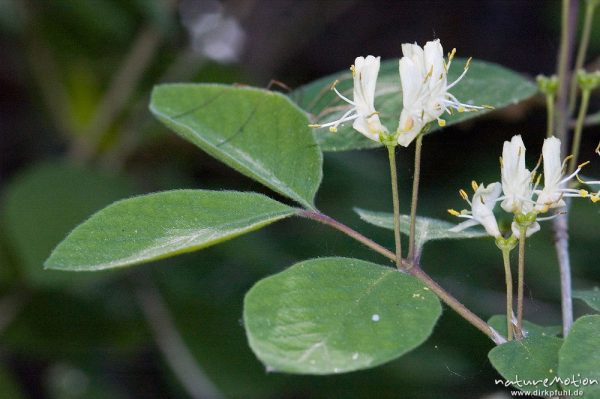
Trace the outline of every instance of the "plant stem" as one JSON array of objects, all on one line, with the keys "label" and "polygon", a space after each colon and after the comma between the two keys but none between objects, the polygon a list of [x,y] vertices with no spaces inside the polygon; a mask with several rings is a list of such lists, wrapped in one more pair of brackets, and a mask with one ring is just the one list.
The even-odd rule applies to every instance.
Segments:
[{"label": "plant stem", "polygon": [[440,286],[416,264],[409,271],[409,273],[420,280],[429,288],[445,303],[465,319],[489,337],[498,345],[507,341],[495,330],[480,318],[473,313],[459,301]]},{"label": "plant stem", "polygon": [[562,7],[561,32],[561,38],[558,61],[558,75],[559,85],[556,100],[555,115],[556,121],[555,128],[557,137],[562,140],[563,148],[563,153],[566,153],[566,143],[568,112],[567,106],[568,86],[570,81],[569,76],[569,67],[574,45],[575,29],[579,1],[575,0],[562,0]]},{"label": "plant stem", "polygon": [[416,217],[420,176],[420,170],[422,147],[423,134],[419,134],[416,139],[415,146],[414,172],[413,179],[410,220],[409,244],[408,259],[414,263],[421,255],[415,252],[415,244],[416,222]]},{"label": "plant stem", "polygon": [[[412,264],[405,260],[401,260],[403,266],[399,271],[406,271],[424,283],[429,288],[445,303],[454,310],[466,320],[485,334],[498,345],[507,341],[495,330],[468,309],[459,301],[441,287],[416,264]],[[347,226],[328,216],[313,210],[298,210],[298,216],[299,216],[320,222],[336,229],[355,239],[365,245],[391,260],[396,261],[397,259],[395,254],[378,244]]]},{"label": "plant stem", "polygon": [[527,227],[520,227],[519,247],[518,268],[518,276],[517,309],[517,330],[522,332],[523,305],[524,289],[524,278],[525,256],[525,247],[526,235]]},{"label": "plant stem", "polygon": [[143,276],[135,276],[135,295],[145,318],[157,344],[174,374],[190,397],[200,399],[219,399],[224,397],[210,380],[201,367],[195,360],[177,329],[166,305],[159,292],[149,279]]},{"label": "plant stem", "polygon": [[391,145],[387,145],[389,160],[393,202],[394,220],[394,233],[395,243],[396,265],[398,269],[402,268],[401,248],[400,217],[398,193],[397,168],[396,164],[395,153],[396,147]]},{"label": "plant stem", "polygon": [[396,260],[396,255],[384,247],[340,222],[328,216],[317,211],[303,209],[298,212],[298,216],[304,217],[330,226],[337,230],[338,230],[356,240],[387,258],[395,262]]},{"label": "plant stem", "polygon": [[506,291],[506,307],[507,329],[507,338],[510,342],[513,338],[513,326],[512,322],[513,304],[513,286],[511,269],[510,264],[510,249],[504,248],[502,251],[504,267],[505,271]]},{"label": "plant stem", "polygon": [[575,109],[576,102],[577,86],[576,81],[577,79],[576,72],[582,69],[589,44],[590,37],[596,3],[595,1],[588,1],[586,6],[581,39],[579,46],[573,71],[575,71],[571,77],[569,97],[568,115],[572,115]]},{"label": "plant stem", "polygon": [[[567,214],[554,218],[553,225],[555,233],[555,247],[559,264],[561,292],[561,304],[563,331],[563,337],[567,337],[569,331],[573,323],[572,291],[570,259],[569,254],[568,219]],[[567,198],[567,209],[571,203]]]},{"label": "plant stem", "polygon": [[555,96],[551,94],[547,94],[549,95],[546,95],[547,117],[547,132],[546,137],[548,138],[553,136],[554,132],[554,117],[555,119],[554,110],[554,106]]},{"label": "plant stem", "polygon": [[577,166],[577,162],[580,149],[581,140],[584,123],[589,103],[590,95],[590,90],[585,88],[582,92],[582,96],[581,103],[575,127],[572,146],[572,157],[569,162],[569,166],[567,176],[574,172]]}]

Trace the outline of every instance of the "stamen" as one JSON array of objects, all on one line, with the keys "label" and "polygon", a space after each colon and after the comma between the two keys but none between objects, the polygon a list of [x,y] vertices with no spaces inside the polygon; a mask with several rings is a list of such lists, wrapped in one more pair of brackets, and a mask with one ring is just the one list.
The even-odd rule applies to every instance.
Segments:
[{"label": "stamen", "polygon": [[471,183],[471,186],[474,192],[475,191],[478,189],[478,183],[477,185],[476,181],[473,180]]},{"label": "stamen", "polygon": [[468,196],[466,192],[462,189],[460,189],[459,192],[460,196],[464,199],[462,200],[468,201]]},{"label": "stamen", "polygon": [[350,69],[352,73],[352,76],[354,79],[355,75],[355,65],[353,65],[355,64],[351,65]]},{"label": "stamen", "polygon": [[332,90],[343,100],[348,103],[354,106],[356,106],[356,104],[352,101],[340,93],[335,86],[332,86]]},{"label": "stamen", "polygon": [[446,125],[446,121],[444,119],[438,118],[437,119],[438,124],[440,127],[444,127]]},{"label": "stamen", "polygon": [[600,154],[600,141],[597,147],[596,147],[595,151],[599,156]]},{"label": "stamen", "polygon": [[584,198],[588,197],[589,193],[587,190],[583,189],[579,190],[579,196]]},{"label": "stamen", "polygon": [[457,211],[453,209],[448,209],[447,212],[452,215],[457,217],[461,215],[462,214]]}]

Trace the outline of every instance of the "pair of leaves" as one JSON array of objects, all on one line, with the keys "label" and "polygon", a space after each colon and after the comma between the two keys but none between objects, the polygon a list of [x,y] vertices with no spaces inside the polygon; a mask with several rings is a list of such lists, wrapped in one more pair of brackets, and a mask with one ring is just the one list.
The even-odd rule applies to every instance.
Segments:
[{"label": "pair of leaves", "polygon": [[[151,110],[163,123],[185,138],[233,168],[308,208],[314,208],[314,197],[321,181],[322,155],[308,126],[308,120],[302,111],[283,95],[263,90],[219,85],[176,85],[159,86],[153,91]],[[295,209],[261,195],[250,193],[197,191],[184,190],[147,195],[118,202],[99,212],[75,230],[56,249],[46,263],[47,268],[67,270],[100,270],[143,263],[203,248],[253,230],[295,213]]]},{"label": "pair of leaves", "polygon": [[580,317],[573,325],[566,339],[558,338],[546,335],[534,334],[521,341],[512,341],[496,347],[490,351],[488,356],[492,364],[507,381],[519,382],[512,387],[525,391],[548,390],[581,390],[585,398],[600,398],[600,370],[598,366],[600,362],[600,315]]}]

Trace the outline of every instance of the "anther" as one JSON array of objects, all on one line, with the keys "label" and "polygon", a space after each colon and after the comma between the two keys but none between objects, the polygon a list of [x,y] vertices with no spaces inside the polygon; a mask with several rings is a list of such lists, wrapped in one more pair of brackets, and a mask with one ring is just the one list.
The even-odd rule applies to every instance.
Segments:
[{"label": "anther", "polygon": [[457,211],[453,209],[448,209],[447,212],[452,215],[455,216],[460,216],[461,214]]}]

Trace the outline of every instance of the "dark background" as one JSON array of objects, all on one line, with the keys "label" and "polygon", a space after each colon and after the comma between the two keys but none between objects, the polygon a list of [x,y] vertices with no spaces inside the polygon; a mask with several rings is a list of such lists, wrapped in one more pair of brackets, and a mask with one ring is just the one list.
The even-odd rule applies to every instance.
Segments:
[{"label": "dark background", "polygon": [[[398,59],[402,43],[441,39],[446,51],[456,46],[458,55],[492,61],[534,78],[538,73],[551,74],[555,69],[561,5],[560,1],[327,1],[305,0],[236,1],[50,0],[0,0],[0,307],[0,397],[65,398],[154,398],[187,397],[154,341],[150,320],[138,293],[145,293],[166,303],[177,329],[197,362],[225,396],[236,398],[359,398],[363,397],[462,398],[505,397],[506,392],[492,383],[498,377],[486,358],[492,342],[447,309],[430,340],[409,354],[377,369],[326,378],[268,374],[247,347],[241,320],[243,295],[253,283],[298,261],[318,256],[341,255],[382,262],[377,256],[337,233],[304,220],[289,220],[201,252],[122,271],[87,275],[42,271],[42,263],[52,249],[75,225],[110,202],[130,195],[174,188],[268,190],[232,171],[156,123],[146,108],[150,89],[156,82],[173,81],[240,83],[266,87],[273,78],[292,88],[348,67],[356,56],[369,54]],[[444,210],[462,206],[457,190],[473,180],[490,182],[499,179],[498,161],[503,141],[522,133],[532,161],[540,150],[545,131],[544,98],[536,98],[425,138],[420,214],[451,220]],[[360,222],[351,207],[390,211],[387,158],[383,149],[325,154],[324,180],[316,201],[320,209],[392,248],[392,234]],[[504,310],[503,277],[500,254],[489,240],[427,244],[423,267],[445,287],[485,319]],[[527,319],[546,325],[560,324],[558,273],[548,224],[528,242]],[[572,211],[574,287],[587,288],[600,280],[593,250],[597,244],[597,208],[581,200]],[[202,45],[220,38],[219,28],[192,39],[203,15],[219,11],[239,24],[245,38],[234,58],[213,60]],[[124,91],[108,104],[119,104],[108,120],[96,119],[104,97],[133,47],[138,48],[130,74],[116,85]],[[408,203],[412,164],[411,151],[402,151],[399,159],[402,204]],[[591,159],[599,137],[597,128],[586,129],[581,159]],[[600,34],[592,35],[588,63],[596,63],[600,48]],[[600,163],[594,158],[587,175],[600,176]],[[598,110],[597,98],[592,98],[592,111]],[[588,310],[577,303],[577,315]]]}]

